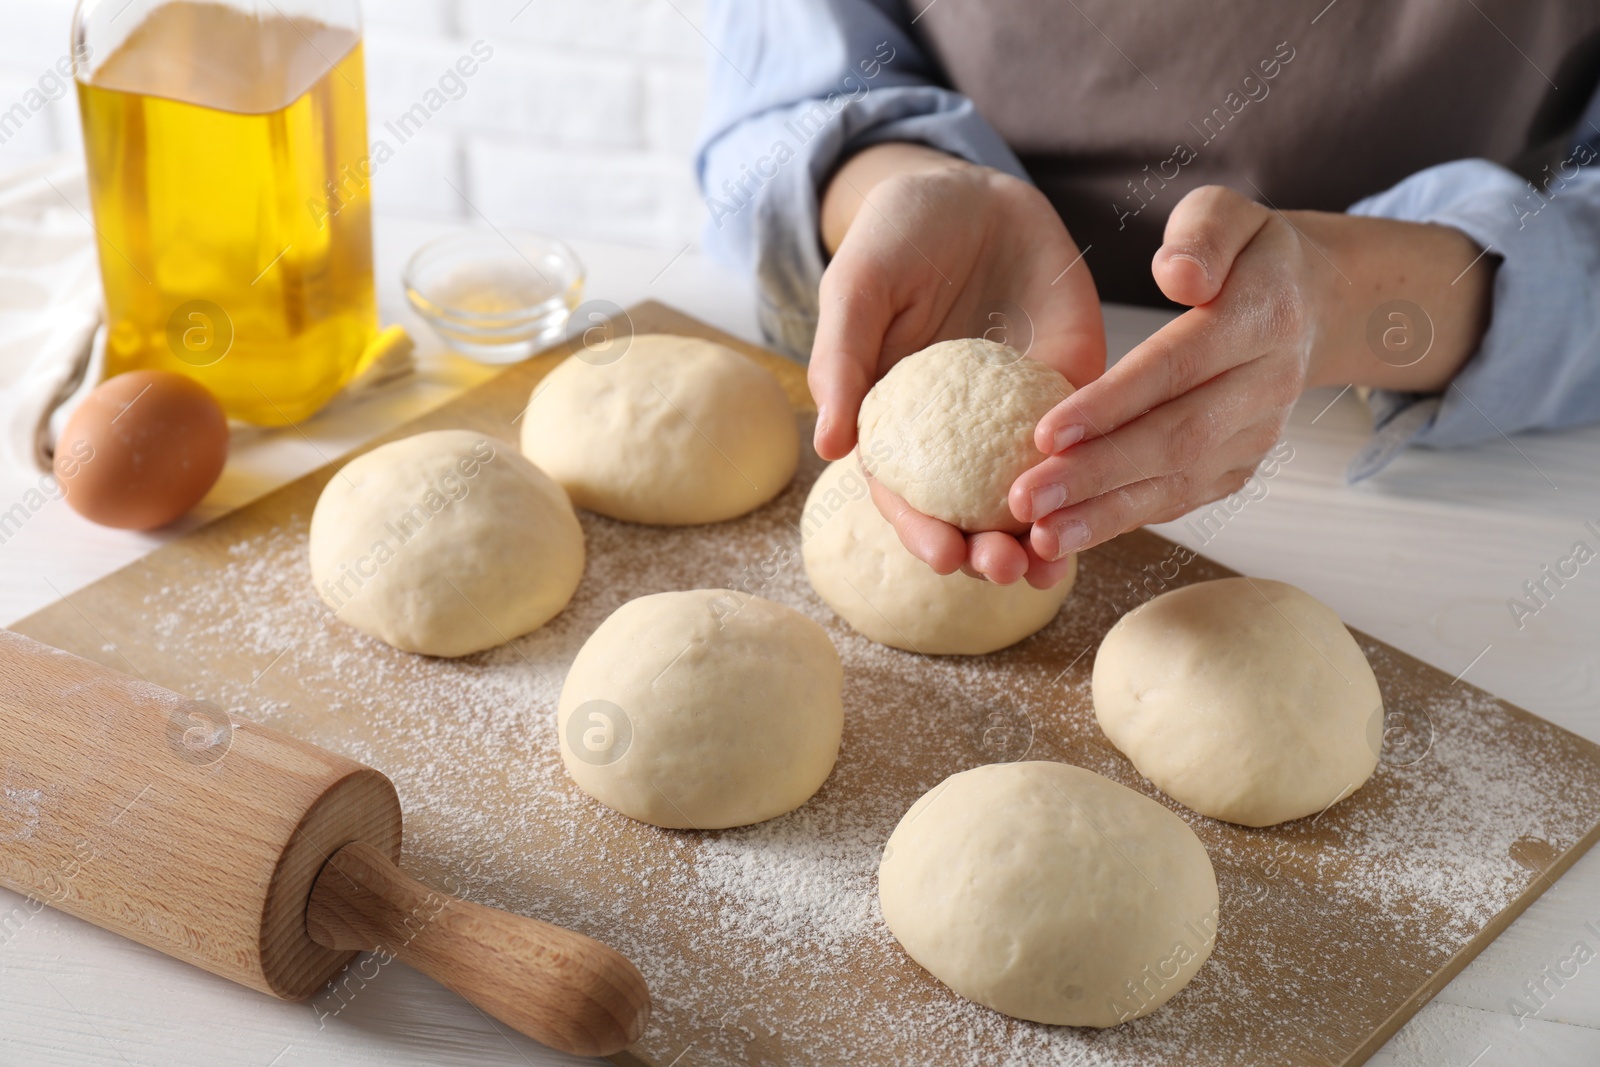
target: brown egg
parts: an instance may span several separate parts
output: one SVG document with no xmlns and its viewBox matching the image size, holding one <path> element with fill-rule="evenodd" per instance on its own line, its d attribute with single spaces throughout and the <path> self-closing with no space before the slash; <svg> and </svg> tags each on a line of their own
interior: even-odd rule
<svg viewBox="0 0 1600 1067">
<path fill-rule="evenodd" d="M 222 472 L 228 454 L 229 432 L 225 414 L 207 389 L 181 374 L 160 369 L 123 373 L 99 385 L 71 415 L 55 449 L 54 469 L 70 506 L 96 524 L 143 531 L 164 525 L 183 515 L 204 497 Z"/>
</svg>

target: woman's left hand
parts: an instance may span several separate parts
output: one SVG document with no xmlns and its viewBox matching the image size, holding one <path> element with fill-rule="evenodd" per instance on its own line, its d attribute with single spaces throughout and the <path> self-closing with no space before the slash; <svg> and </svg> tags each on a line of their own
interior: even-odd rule
<svg viewBox="0 0 1600 1067">
<path fill-rule="evenodd" d="M 1043 417 L 1034 441 L 1049 457 L 1017 479 L 1009 496 L 1016 517 L 1033 523 L 1030 547 L 1045 561 L 1087 548 L 1145 523 L 1164 522 L 1239 490 L 1279 439 L 1294 403 L 1308 384 L 1356 383 L 1440 389 L 1476 346 L 1483 329 L 1493 262 L 1479 263 L 1480 250 L 1464 233 L 1443 227 L 1313 212 L 1278 213 L 1220 186 L 1191 191 L 1172 211 L 1152 271 L 1164 294 L 1188 310 Z M 1435 307 L 1434 361 L 1400 370 L 1366 348 L 1368 313 L 1400 291 Z M 1451 273 L 1471 283 L 1451 288 Z"/>
</svg>

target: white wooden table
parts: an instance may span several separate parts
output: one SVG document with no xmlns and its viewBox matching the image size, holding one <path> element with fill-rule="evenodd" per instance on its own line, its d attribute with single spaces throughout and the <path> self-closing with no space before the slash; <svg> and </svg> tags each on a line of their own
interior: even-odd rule
<svg viewBox="0 0 1600 1067">
<path fill-rule="evenodd" d="M 1295 455 L 1255 498 L 1207 538 L 1181 520 L 1160 531 L 1242 571 L 1294 582 L 1335 607 L 1348 623 L 1590 738 L 1600 740 L 1600 562 L 1584 568 L 1520 631 L 1505 602 L 1588 534 L 1583 523 L 1600 519 L 1600 429 L 1522 437 L 1456 453 L 1411 452 L 1372 483 L 1347 487 L 1342 469 L 1367 434 L 1366 412 L 1354 396 L 1328 390 L 1304 397 L 1288 430 Z M 22 897 L 0 890 L 0 1067 L 41 1064 L 215 1065 L 542 1065 L 589 1062 L 558 1055 L 492 1022 L 453 994 L 396 962 L 346 1009 L 320 1029 L 312 1008 L 272 1001 L 53 911 L 31 912 Z M 381 219 L 378 263 L 384 321 L 405 321 L 424 354 L 417 377 L 338 406 L 297 430 L 239 434 L 227 473 L 196 515 L 158 537 L 98 529 L 57 503 L 44 508 L 0 550 L 0 622 L 10 623 L 129 562 L 189 527 L 247 502 L 494 373 L 445 353 L 402 304 L 397 272 L 411 250 L 443 227 Z M 1374 1065 L 1600 1065 L 1600 960 L 1557 972 L 1579 941 L 1600 958 L 1600 858 L 1600 851 L 1583 859 L 1378 1054 Z M 589 296 L 627 304 L 645 298 L 662 300 L 743 337 L 757 339 L 749 288 L 695 254 L 578 242 L 575 247 L 590 269 Z M 1114 308 L 1107 314 L 1115 353 L 1123 352 L 1165 319 L 1160 313 Z M 19 498 L 29 482 L 0 476 L 0 510 Z M 1521 998 L 1530 1017 L 1518 1019 L 1512 999 Z"/>
</svg>

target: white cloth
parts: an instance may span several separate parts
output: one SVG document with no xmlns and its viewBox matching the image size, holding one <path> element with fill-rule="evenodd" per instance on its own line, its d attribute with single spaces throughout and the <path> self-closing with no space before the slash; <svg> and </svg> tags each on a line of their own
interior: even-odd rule
<svg viewBox="0 0 1600 1067">
<path fill-rule="evenodd" d="M 44 160 L 0 176 L 0 465 L 7 481 L 35 480 L 40 471 L 50 470 L 51 415 L 71 409 L 75 400 L 99 381 L 103 354 L 102 299 L 93 229 L 88 219 L 87 192 L 81 162 L 67 156 Z"/>
</svg>

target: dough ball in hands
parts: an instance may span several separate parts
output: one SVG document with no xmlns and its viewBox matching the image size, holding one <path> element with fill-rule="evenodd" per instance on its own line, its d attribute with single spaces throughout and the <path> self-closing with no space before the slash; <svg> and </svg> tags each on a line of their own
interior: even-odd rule
<svg viewBox="0 0 1600 1067">
<path fill-rule="evenodd" d="M 1101 642 L 1093 669 L 1092 686 L 1096 716 L 1107 737 L 1162 791 L 1200 814 L 1243 825 L 1261 827 L 1316 814 L 1358 789 L 1375 770 L 1381 745 L 1382 697 L 1370 665 L 1337 614 L 1308 594 L 1286 583 L 1242 577 L 1198 583 L 1162 594 L 1119 619 Z"/>
<path fill-rule="evenodd" d="M 629 601 L 605 620 L 579 651 L 560 693 L 558 721 L 561 752 L 568 771 L 580 788 L 600 802 L 637 820 L 669 828 L 715 829 L 761 822 L 797 808 L 818 790 L 835 765 L 842 731 L 842 668 L 838 654 L 822 627 L 787 607 L 725 588 L 654 594 Z"/>
<path fill-rule="evenodd" d="M 776 496 L 792 479 L 800 453 L 795 413 L 780 383 L 769 371 L 728 347 L 698 338 L 654 334 L 634 336 L 619 359 L 589 361 L 582 351 L 564 361 L 536 386 L 522 420 L 522 452 L 564 486 L 575 505 L 624 521 L 661 525 L 684 525 L 717 522 L 745 514 Z"/>
<path fill-rule="evenodd" d="M 1045 591 L 1021 582 L 1003 586 L 958 572 L 939 576 L 901 544 L 895 530 L 874 505 L 854 454 L 831 464 L 813 485 L 800 520 L 804 566 L 813 588 L 852 628 L 880 644 L 930 655 L 980 655 L 1013 645 L 1051 623 L 1071 589 L 1075 574 L 1075 557 L 1061 583 Z"/>
<path fill-rule="evenodd" d="M 1191 980 L 1212 951 L 1220 912 L 1216 877 L 1203 845 L 1183 821 L 1159 803 L 1090 771 L 1058 762 L 1025 762 L 984 766 L 950 776 L 907 811 L 887 843 L 879 874 L 879 897 L 886 924 L 911 957 L 958 994 L 1008 1015 L 1048 1024 L 1107 1027 L 1156 1011 Z"/>
<path fill-rule="evenodd" d="M 1015 519 L 1007 500 L 1015 479 L 1045 458 L 1034 445 L 1034 433 L 1040 418 L 1074 390 L 1065 377 L 1049 366 L 1027 358 L 1008 346 L 981 339 L 961 339 L 937 343 L 899 361 L 868 393 L 862 404 L 857 428 L 863 456 L 871 457 L 871 474 L 918 510 L 970 532 L 997 530 L 1020 532 L 1028 527 Z"/>
<path fill-rule="evenodd" d="M 422 433 L 380 446 L 345 465 L 327 483 L 312 514 L 309 540 L 312 577 L 319 596 L 338 619 L 403 651 L 449 658 L 491 648 L 539 627 L 563 609 L 579 584 L 585 561 L 584 535 L 562 488 L 505 442 L 466 429 Z"/>
</svg>

